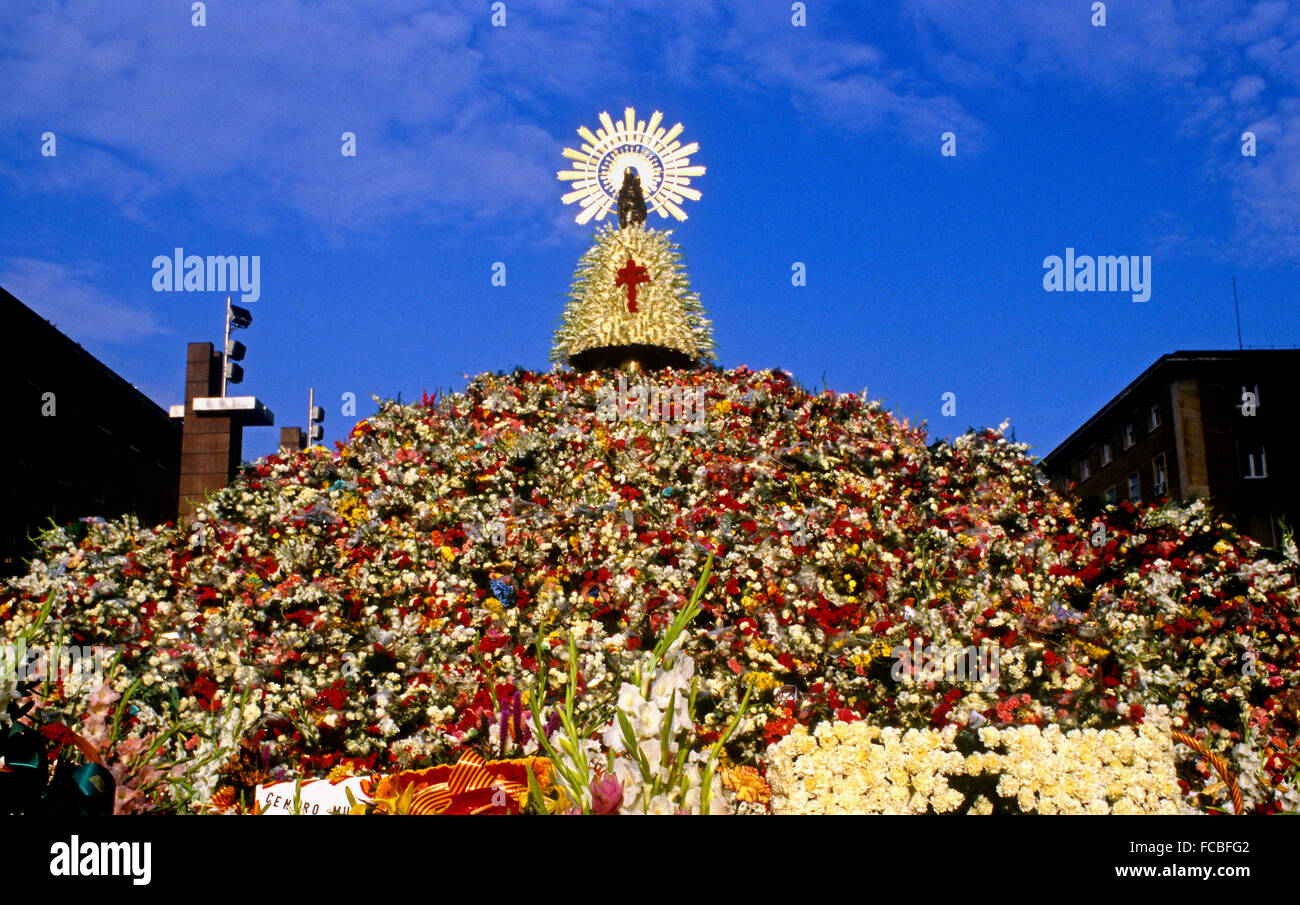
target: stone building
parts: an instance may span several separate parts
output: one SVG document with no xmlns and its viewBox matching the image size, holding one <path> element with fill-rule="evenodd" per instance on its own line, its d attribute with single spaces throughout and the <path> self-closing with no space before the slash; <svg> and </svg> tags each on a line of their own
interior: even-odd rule
<svg viewBox="0 0 1300 905">
<path fill-rule="evenodd" d="M 1180 352 L 1163 355 L 1041 461 L 1052 487 L 1080 499 L 1094 497 L 1110 502 L 1204 498 L 1244 533 L 1269 547 L 1280 543 L 1279 518 L 1293 528 L 1300 515 L 1295 415 L 1292 405 L 1300 372 L 1300 349 Z"/>
</svg>

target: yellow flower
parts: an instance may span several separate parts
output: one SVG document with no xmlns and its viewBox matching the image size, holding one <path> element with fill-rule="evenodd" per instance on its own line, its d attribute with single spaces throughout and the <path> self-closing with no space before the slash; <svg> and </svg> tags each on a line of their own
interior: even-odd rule
<svg viewBox="0 0 1300 905">
<path fill-rule="evenodd" d="M 779 683 L 772 674 L 765 672 L 752 671 L 744 674 L 742 677 L 742 682 L 753 687 L 755 691 L 761 692 L 769 690 L 776 687 Z"/>
<path fill-rule="evenodd" d="M 327 781 L 331 783 L 336 783 L 353 775 L 354 771 L 351 763 L 340 763 L 333 768 L 327 775 Z"/>
</svg>

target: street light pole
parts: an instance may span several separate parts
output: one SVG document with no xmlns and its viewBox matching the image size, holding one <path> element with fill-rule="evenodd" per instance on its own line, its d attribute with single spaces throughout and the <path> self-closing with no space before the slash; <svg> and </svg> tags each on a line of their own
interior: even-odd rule
<svg viewBox="0 0 1300 905">
<path fill-rule="evenodd" d="M 222 367 L 221 397 L 225 399 L 229 357 L 231 312 L 230 307 L 231 300 L 228 295 L 225 316 L 225 324 L 221 363 Z"/>
</svg>

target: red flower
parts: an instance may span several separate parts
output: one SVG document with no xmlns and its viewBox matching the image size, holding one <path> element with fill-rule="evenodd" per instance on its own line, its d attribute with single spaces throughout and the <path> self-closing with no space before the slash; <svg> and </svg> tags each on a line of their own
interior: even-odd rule
<svg viewBox="0 0 1300 905">
<path fill-rule="evenodd" d="M 55 723 L 42 726 L 39 731 L 41 736 L 45 739 L 50 752 L 51 758 L 56 758 L 63 747 L 76 747 L 76 736 L 69 728 L 62 724 Z"/>
<path fill-rule="evenodd" d="M 195 682 L 191 689 L 192 694 L 197 698 L 199 706 L 203 709 L 214 713 L 220 707 L 218 689 L 214 681 L 209 676 L 203 675 Z"/>
</svg>

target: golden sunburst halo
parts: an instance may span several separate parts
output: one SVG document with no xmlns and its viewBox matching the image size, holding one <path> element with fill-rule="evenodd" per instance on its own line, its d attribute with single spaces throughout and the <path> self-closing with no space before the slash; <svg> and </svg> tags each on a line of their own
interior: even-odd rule
<svg viewBox="0 0 1300 905">
<path fill-rule="evenodd" d="M 639 175 L 647 211 L 684 221 L 688 217 L 680 206 L 684 199 L 700 200 L 700 192 L 690 187 L 691 178 L 705 174 L 705 167 L 690 164 L 689 156 L 698 150 L 698 143 L 682 144 L 677 140 L 683 129 L 681 122 L 668 129 L 661 128 L 662 114 L 656 110 L 648 122 L 636 120 L 635 108 L 627 107 L 622 120 L 615 122 L 606 111 L 599 115 L 601 126 L 595 133 L 583 126 L 576 131 L 584 141 L 580 149 L 565 148 L 562 155 L 574 161 L 574 169 L 557 172 L 557 177 L 572 184 L 573 190 L 563 195 L 561 201 L 566 204 L 578 202 L 581 208 L 575 220 L 580 224 L 602 219 L 616 208 L 625 168 L 632 167 Z"/>
</svg>

